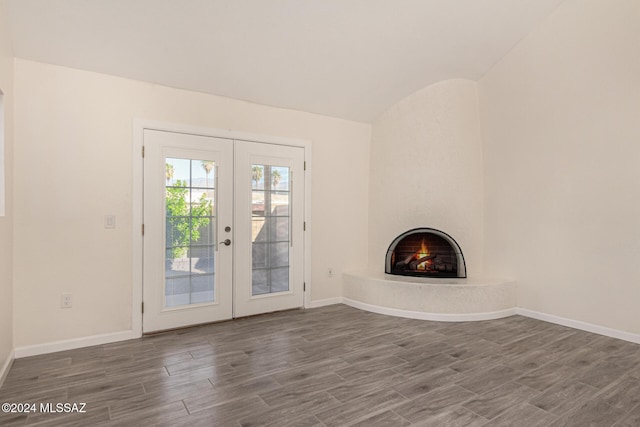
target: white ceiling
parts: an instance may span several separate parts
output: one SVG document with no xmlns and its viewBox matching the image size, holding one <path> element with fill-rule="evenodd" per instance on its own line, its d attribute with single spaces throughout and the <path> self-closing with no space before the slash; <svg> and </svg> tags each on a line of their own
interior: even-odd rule
<svg viewBox="0 0 640 427">
<path fill-rule="evenodd" d="M 104 73 L 269 105 L 311 112 L 369 123 L 387 108 L 411 93 L 432 83 L 449 78 L 479 79 L 538 23 L 551 13 L 563 0 L 7 0 L 15 57 Z"/>
</svg>

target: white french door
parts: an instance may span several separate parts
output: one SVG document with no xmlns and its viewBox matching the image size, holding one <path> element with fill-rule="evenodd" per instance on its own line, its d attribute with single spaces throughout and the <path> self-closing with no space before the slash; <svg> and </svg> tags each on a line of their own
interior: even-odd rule
<svg viewBox="0 0 640 427">
<path fill-rule="evenodd" d="M 304 178 L 303 169 L 304 149 L 300 148 L 146 129 L 144 133 L 144 163 L 143 332 L 151 332 L 303 306 L 303 220 Z"/>
<path fill-rule="evenodd" d="M 143 271 L 143 332 L 149 332 L 232 318 L 232 248 L 219 243 L 231 235 L 223 230 L 233 222 L 233 144 L 231 140 L 152 130 L 144 130 L 144 214 Z"/>
<path fill-rule="evenodd" d="M 303 148 L 241 141 L 235 141 L 235 183 L 236 193 L 235 204 L 236 236 L 234 277 L 235 315 L 239 317 L 303 306 L 303 237 L 304 152 Z"/>
</svg>

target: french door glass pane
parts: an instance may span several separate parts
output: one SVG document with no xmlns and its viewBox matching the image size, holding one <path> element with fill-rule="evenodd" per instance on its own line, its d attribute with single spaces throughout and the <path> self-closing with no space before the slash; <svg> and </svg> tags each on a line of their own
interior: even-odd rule
<svg viewBox="0 0 640 427">
<path fill-rule="evenodd" d="M 215 267 L 215 197 L 216 167 L 213 161 L 194 159 L 166 158 L 166 184 L 165 188 L 166 228 L 165 246 L 166 250 L 165 273 L 165 307 L 169 307 L 214 302 Z"/>
<path fill-rule="evenodd" d="M 286 167 L 270 165 L 252 165 L 252 284 L 252 295 L 289 291 L 290 211 L 290 169 Z"/>
</svg>

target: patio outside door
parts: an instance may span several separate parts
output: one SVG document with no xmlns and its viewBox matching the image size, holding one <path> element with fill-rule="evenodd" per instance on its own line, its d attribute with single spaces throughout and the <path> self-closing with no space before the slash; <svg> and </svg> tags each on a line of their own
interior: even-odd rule
<svg viewBox="0 0 640 427">
<path fill-rule="evenodd" d="M 151 332 L 303 306 L 303 201 L 304 178 L 303 169 L 304 149 L 300 148 L 146 129 L 144 133 L 144 189 L 143 332 Z"/>
</svg>

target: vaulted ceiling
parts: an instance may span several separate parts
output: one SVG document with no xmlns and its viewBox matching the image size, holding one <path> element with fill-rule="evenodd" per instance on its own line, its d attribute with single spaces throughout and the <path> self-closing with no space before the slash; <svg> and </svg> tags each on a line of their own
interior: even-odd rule
<svg viewBox="0 0 640 427">
<path fill-rule="evenodd" d="M 479 79 L 564 0 L 1 0 L 7 2 L 15 57 L 103 73 L 264 104 L 359 121 L 370 122 L 387 108 L 414 91 L 441 80 L 451 78 Z"/>
</svg>

